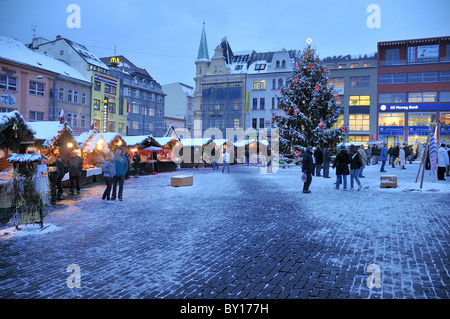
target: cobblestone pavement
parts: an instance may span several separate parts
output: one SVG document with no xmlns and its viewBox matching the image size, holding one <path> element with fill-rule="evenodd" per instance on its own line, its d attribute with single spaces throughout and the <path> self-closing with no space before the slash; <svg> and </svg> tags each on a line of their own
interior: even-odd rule
<svg viewBox="0 0 450 319">
<path fill-rule="evenodd" d="M 78 199 L 61 201 L 46 217 L 45 225 L 56 225 L 56 230 L 41 235 L 14 236 L 0 241 L 0 298 L 234 298 L 281 298 L 357 299 L 362 298 L 416 298 L 449 299 L 449 195 L 436 192 L 384 192 L 378 188 L 344 193 L 331 190 L 320 197 L 300 193 L 299 173 L 296 169 L 280 170 L 277 174 L 259 175 L 259 168 L 233 165 L 230 174 L 209 170 L 188 171 L 194 175 L 194 187 L 169 187 L 170 177 L 181 173 L 174 172 L 128 179 L 125 183 L 124 201 L 107 204 L 100 201 L 103 185 L 84 188 Z M 71 263 L 79 266 L 81 277 L 80 288 L 68 289 L 67 278 L 72 274 L 65 271 Z M 379 287 L 368 288 L 368 276 L 379 281 Z M 375 263 L 379 269 L 373 274 L 366 268 Z"/>
</svg>

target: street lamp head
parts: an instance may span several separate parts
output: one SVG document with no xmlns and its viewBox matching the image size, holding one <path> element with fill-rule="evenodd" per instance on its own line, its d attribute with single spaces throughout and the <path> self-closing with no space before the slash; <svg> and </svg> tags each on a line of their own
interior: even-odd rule
<svg viewBox="0 0 450 319">
<path fill-rule="evenodd" d="M 45 78 L 44 77 L 43 75 L 37 75 L 36 78 L 41 79 Z"/>
</svg>

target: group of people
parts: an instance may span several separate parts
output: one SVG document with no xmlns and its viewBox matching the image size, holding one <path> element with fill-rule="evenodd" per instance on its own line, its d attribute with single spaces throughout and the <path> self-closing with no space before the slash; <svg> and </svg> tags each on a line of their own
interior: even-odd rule
<svg viewBox="0 0 450 319">
<path fill-rule="evenodd" d="M 347 176 L 350 176 L 350 187 L 354 188 L 356 182 L 358 192 L 363 187 L 360 178 L 364 178 L 363 171 L 366 166 L 373 165 L 377 165 L 379 160 L 381 163 L 380 172 L 386 172 L 386 161 L 393 169 L 398 162 L 400 170 L 406 169 L 407 160 L 411 164 L 414 159 L 418 156 L 419 150 L 419 146 L 416 154 L 414 154 L 412 146 L 405 143 L 401 145 L 390 146 L 388 150 L 386 143 L 381 143 L 380 148 L 378 145 L 370 146 L 366 149 L 362 146 L 351 145 L 350 147 L 341 148 L 333 161 L 331 161 L 331 154 L 328 146 L 325 146 L 323 152 L 320 147 L 314 148 L 309 145 L 303 154 L 302 169 L 304 185 L 303 186 L 303 193 L 312 193 L 309 189 L 312 181 L 312 176 L 321 177 L 320 173 L 323 167 L 323 178 L 329 178 L 329 168 L 331 163 L 333 169 L 336 169 L 336 189 L 339 189 L 341 184 L 343 184 L 343 189 L 347 191 Z M 437 172 L 438 180 L 445 180 L 444 175 L 450 176 L 450 166 L 449 162 L 450 154 L 450 145 L 446 146 L 443 142 L 438 150 L 437 161 Z"/>
</svg>

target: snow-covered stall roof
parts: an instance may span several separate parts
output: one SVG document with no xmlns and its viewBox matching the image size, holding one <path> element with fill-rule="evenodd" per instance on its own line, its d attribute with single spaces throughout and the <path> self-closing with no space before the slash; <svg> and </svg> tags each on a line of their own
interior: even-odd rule
<svg viewBox="0 0 450 319">
<path fill-rule="evenodd" d="M 69 127 L 67 122 L 61 123 L 58 121 L 42 121 L 38 122 L 28 122 L 28 125 L 32 127 L 35 132 L 36 132 L 35 137 L 36 140 L 42 142 L 43 147 L 51 147 L 58 138 L 63 130 L 68 130 L 71 134 L 73 130 Z"/>
<path fill-rule="evenodd" d="M 41 154 L 21 154 L 13 153 L 8 157 L 7 161 L 11 163 L 22 163 L 29 162 L 27 163 L 36 162 L 41 162 L 47 159 L 47 157 L 46 157 Z"/>
<path fill-rule="evenodd" d="M 53 72 L 60 75 L 73 78 L 82 81 L 90 83 L 90 81 L 83 76 L 80 72 L 66 63 L 60 60 L 58 60 L 39 51 L 34 51 L 29 49 L 25 45 L 18 41 L 0 34 L 0 58 L 11 61 L 16 62 L 34 67 Z"/>
<path fill-rule="evenodd" d="M 161 137 L 157 138 L 154 138 L 155 141 L 163 147 L 167 145 L 168 144 L 173 141 L 177 141 L 177 139 L 173 137 Z"/>
<path fill-rule="evenodd" d="M 23 124 L 26 129 L 27 129 L 29 134 L 33 135 L 36 133 L 31 126 L 26 123 L 23 117 L 20 113 L 19 111 L 15 110 L 14 111 L 5 113 L 0 113 L 0 133 L 10 125 L 13 125 L 16 120 Z"/>
<path fill-rule="evenodd" d="M 141 135 L 137 136 L 124 136 L 123 138 L 126 143 L 129 147 L 138 145 L 143 143 L 147 141 L 152 136 L 146 135 Z"/>
<path fill-rule="evenodd" d="M 190 147 L 200 146 L 204 146 L 211 142 L 213 140 L 206 138 L 184 138 L 186 139 L 181 139 L 180 142 L 183 146 Z"/>
<path fill-rule="evenodd" d="M 211 141 L 217 145 L 215 146 L 221 146 L 226 143 L 228 144 L 226 145 L 230 145 L 234 146 L 234 144 L 230 141 L 226 139 L 215 139 Z"/>
</svg>

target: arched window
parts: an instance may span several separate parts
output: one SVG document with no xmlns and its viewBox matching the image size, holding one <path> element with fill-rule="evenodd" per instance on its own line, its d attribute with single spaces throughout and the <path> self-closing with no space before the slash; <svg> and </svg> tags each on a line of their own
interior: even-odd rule
<svg viewBox="0 0 450 319">
<path fill-rule="evenodd" d="M 276 68 L 279 68 L 280 66 L 280 62 L 278 59 L 276 62 Z"/>
<path fill-rule="evenodd" d="M 278 88 L 284 87 L 283 86 L 283 79 L 280 78 L 278 81 Z"/>
<path fill-rule="evenodd" d="M 284 59 L 282 62 L 282 66 L 283 68 L 286 67 L 286 62 Z"/>
<path fill-rule="evenodd" d="M 276 89 L 276 81 L 274 78 L 272 81 L 272 89 Z"/>
<path fill-rule="evenodd" d="M 258 82 L 256 79 L 253 83 L 253 90 L 258 90 Z"/>
</svg>

